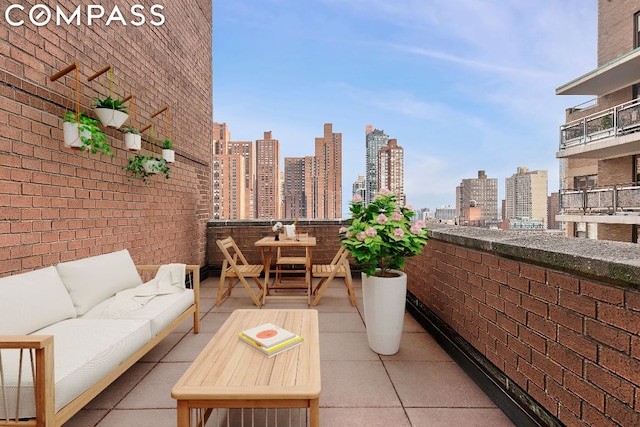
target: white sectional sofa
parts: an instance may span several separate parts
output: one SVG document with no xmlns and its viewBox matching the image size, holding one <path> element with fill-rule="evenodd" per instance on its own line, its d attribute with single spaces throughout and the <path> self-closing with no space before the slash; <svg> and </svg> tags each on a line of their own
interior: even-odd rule
<svg viewBox="0 0 640 427">
<path fill-rule="evenodd" d="M 172 264 L 164 266 L 136 266 L 126 249 L 106 254 L 63 263 L 31 272 L 0 278 L 0 426 L 25 424 L 43 426 L 60 426 L 103 390 L 186 319 L 193 315 L 193 332 L 199 332 L 199 265 Z M 192 273 L 192 288 L 185 288 L 186 271 Z M 144 284 L 141 275 L 154 277 Z"/>
</svg>

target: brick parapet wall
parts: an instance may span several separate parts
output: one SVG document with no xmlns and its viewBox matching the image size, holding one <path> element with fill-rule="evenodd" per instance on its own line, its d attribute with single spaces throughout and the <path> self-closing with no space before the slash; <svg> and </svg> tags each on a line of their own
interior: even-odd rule
<svg viewBox="0 0 640 427">
<path fill-rule="evenodd" d="M 212 215 L 210 165 L 212 133 L 212 2 L 191 1 L 164 4 L 165 24 L 161 26 L 105 25 L 103 19 L 91 25 L 54 25 L 36 27 L 28 22 L 28 11 L 38 1 L 20 2 L 26 12 L 13 11 L 11 17 L 27 21 L 23 26 L 13 27 L 0 18 L 0 204 L 0 277 L 69 260 L 125 248 L 129 249 L 137 263 L 158 263 L 176 261 L 202 265 L 206 263 L 206 223 Z M 106 129 L 115 158 L 64 149 L 62 141 L 62 117 L 66 111 L 74 109 L 74 72 L 51 83 L 50 75 L 77 60 L 80 72 L 81 109 L 88 112 L 94 98 L 112 93 L 114 97 L 135 96 L 136 126 L 141 127 L 150 122 L 152 113 L 168 104 L 171 122 L 164 113 L 152 120 L 154 127 L 143 135 L 143 154 L 160 153 L 159 140 L 172 135 L 175 145 L 177 162 L 171 166 L 171 180 L 156 175 L 147 186 L 138 180 L 133 183 L 123 168 L 132 154 L 125 150 L 121 130 Z M 133 18 L 128 12 L 134 1 L 100 2 L 108 14 L 117 4 L 128 20 Z M 87 77 L 108 64 L 113 65 L 113 84 L 106 73 L 89 83 Z"/>
<path fill-rule="evenodd" d="M 567 426 L 617 426 L 640 425 L 640 261 L 640 246 L 625 243 L 583 240 L 547 235 L 533 235 L 458 227 L 433 227 L 432 237 L 420 256 L 410 259 L 406 268 L 411 292 L 502 372 Z"/>
</svg>

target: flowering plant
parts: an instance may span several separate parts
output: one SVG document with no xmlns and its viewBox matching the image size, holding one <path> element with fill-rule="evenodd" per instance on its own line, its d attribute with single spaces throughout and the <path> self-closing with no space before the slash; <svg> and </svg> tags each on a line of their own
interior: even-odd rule
<svg viewBox="0 0 640 427">
<path fill-rule="evenodd" d="M 277 221 L 274 225 L 273 224 L 272 231 L 276 234 L 278 234 L 282 232 L 283 225 L 282 222 Z"/>
<path fill-rule="evenodd" d="M 403 269 L 405 262 L 405 258 L 419 254 L 428 239 L 424 221 L 410 221 L 414 213 L 410 205 L 401 206 L 397 203 L 396 195 L 383 187 L 368 206 L 364 206 L 362 199 L 358 194 L 354 196 L 350 205 L 351 217 L 349 227 L 342 227 L 339 232 L 342 244 L 351 254 L 355 262 L 368 277 L 372 275 L 388 277 L 390 269 Z"/>
</svg>

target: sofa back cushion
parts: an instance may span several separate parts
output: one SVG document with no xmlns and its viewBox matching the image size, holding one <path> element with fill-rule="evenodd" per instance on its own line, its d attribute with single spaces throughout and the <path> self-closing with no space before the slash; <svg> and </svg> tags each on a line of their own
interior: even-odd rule
<svg viewBox="0 0 640 427">
<path fill-rule="evenodd" d="M 54 266 L 12 276 L 0 278 L 0 335 L 27 334 L 55 323 L 66 319 L 76 317 L 76 310 L 68 292 L 61 280 Z"/>
<path fill-rule="evenodd" d="M 56 268 L 73 301 L 78 316 L 81 316 L 97 304 L 122 290 L 142 285 L 142 280 L 127 249 L 119 251 L 58 264 Z"/>
</svg>

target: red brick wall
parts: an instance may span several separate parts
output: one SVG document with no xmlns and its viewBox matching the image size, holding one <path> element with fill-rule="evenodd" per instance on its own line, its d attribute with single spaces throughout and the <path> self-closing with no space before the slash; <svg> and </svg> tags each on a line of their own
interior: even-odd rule
<svg viewBox="0 0 640 427">
<path fill-rule="evenodd" d="M 0 30 L 0 277 L 65 261 L 125 248 L 129 249 L 137 263 L 158 263 L 176 261 L 197 264 L 205 264 L 206 222 L 211 216 L 211 197 L 210 166 L 212 131 L 212 2 L 189 0 L 182 2 L 163 2 L 165 22 L 162 26 L 105 25 L 105 19 L 91 25 L 50 25 L 38 27 L 28 22 L 28 14 L 15 11 L 10 15 L 15 19 L 25 19 L 25 25 L 12 27 L 4 19 L 5 4 L 1 9 Z M 93 98 L 110 94 L 121 98 L 130 93 L 135 95 L 136 124 L 140 127 L 150 122 L 152 113 L 168 104 L 171 121 L 169 126 L 164 113 L 153 119 L 154 127 L 143 135 L 143 154 L 160 153 L 159 139 L 173 135 L 177 162 L 171 166 L 171 180 L 160 176 L 153 177 L 148 185 L 131 181 L 123 169 L 131 155 L 125 150 L 121 131 L 107 130 L 115 158 L 68 150 L 63 147 L 61 115 L 73 109 L 74 85 L 73 72 L 52 83 L 48 77 L 74 61 L 79 62 L 82 110 L 88 111 Z M 100 2 L 108 14 L 117 3 L 128 21 L 134 18 L 129 12 L 131 5 L 138 2 L 121 0 Z M 88 83 L 87 77 L 108 64 L 113 66 L 115 80 L 110 84 L 107 73 Z M 37 1 L 19 2 L 28 11 Z M 67 9 L 72 2 L 61 1 L 60 6 Z"/>
<path fill-rule="evenodd" d="M 432 239 L 420 256 L 410 259 L 406 269 L 409 279 L 409 290 L 504 373 L 567 426 L 622 426 L 640 425 L 640 292 L 629 287 L 619 287 L 604 282 L 515 259 L 509 259 L 493 253 Z M 605 277 L 607 271 L 598 271 Z"/>
</svg>

